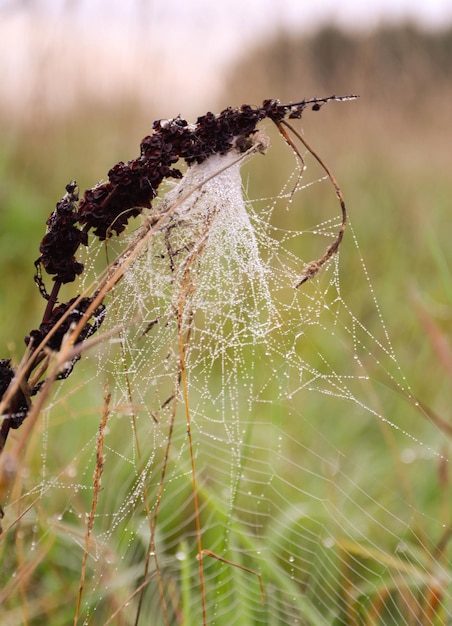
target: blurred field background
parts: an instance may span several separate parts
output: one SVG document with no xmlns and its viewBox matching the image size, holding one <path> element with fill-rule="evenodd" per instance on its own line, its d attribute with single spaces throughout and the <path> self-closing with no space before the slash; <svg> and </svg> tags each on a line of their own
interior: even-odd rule
<svg viewBox="0 0 452 626">
<path fill-rule="evenodd" d="M 44 305 L 32 278 L 45 221 L 70 180 L 76 178 L 82 190 L 102 179 L 114 163 L 136 157 L 140 139 L 149 133 L 153 119 L 178 115 L 191 119 L 208 111 L 245 103 L 258 104 L 265 98 L 279 98 L 283 103 L 317 95 L 359 93 L 359 101 L 325 107 L 319 112 L 306 112 L 302 125 L 307 138 L 332 169 L 341 186 L 379 304 L 402 368 L 416 396 L 450 425 L 452 358 L 452 258 L 450 235 L 452 56 L 452 27 L 427 29 L 416 23 L 383 24 L 363 31 L 336 26 L 333 22 L 313 30 L 296 32 L 278 28 L 235 56 L 234 63 L 221 66 L 221 74 L 213 77 L 214 95 L 209 95 L 208 85 L 191 93 L 184 78 L 184 86 L 178 92 L 178 74 L 156 78 L 168 69 L 156 59 L 152 66 L 140 65 L 135 69 L 139 80 L 152 85 L 155 75 L 156 95 L 148 87 L 145 98 L 134 92 L 132 78 L 129 85 L 121 83 L 127 73 L 119 68 L 117 89 L 102 95 L 83 86 L 78 97 L 77 83 L 68 66 L 63 66 L 58 86 L 50 100 L 46 95 L 50 68 L 56 67 L 62 48 L 45 47 L 48 31 L 36 31 L 31 22 L 16 45 L 24 48 L 36 64 L 22 102 L 21 91 L 16 89 L 13 104 L 10 93 L 0 98 L 0 258 L 2 273 L 0 281 L 0 356 L 20 360 L 24 335 L 39 323 Z M 375 307 L 356 290 L 353 264 L 348 265 L 347 252 L 351 243 L 347 235 L 341 254 L 343 296 L 371 331 L 379 322 Z M 280 188 L 282 174 L 261 161 L 255 169 L 250 166 L 250 197 L 270 195 Z M 440 497 L 436 485 L 423 484 L 419 501 L 434 502 L 431 515 L 436 516 L 438 500 L 442 501 L 444 518 L 450 520 L 450 483 L 447 477 Z M 440 451 L 450 459 L 450 440 L 445 434 Z M 287 212 L 287 226 L 296 229 L 300 211 L 294 216 Z M 68 91 L 72 96 L 60 104 L 54 99 Z M 49 588 L 59 589 L 58 582 L 49 574 Z M 46 20 L 36 10 L 36 25 Z M 70 14 L 63 27 L 70 30 Z M 305 208 L 315 214 L 315 205 Z M 151 8 L 147 19 L 155 17 Z"/>
</svg>

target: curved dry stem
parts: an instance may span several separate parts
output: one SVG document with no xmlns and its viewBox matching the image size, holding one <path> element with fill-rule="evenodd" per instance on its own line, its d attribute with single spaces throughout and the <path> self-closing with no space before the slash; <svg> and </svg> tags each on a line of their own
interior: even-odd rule
<svg viewBox="0 0 452 626">
<path fill-rule="evenodd" d="M 347 219 L 347 214 L 344 197 L 340 188 L 331 170 L 323 160 L 301 134 L 290 124 L 283 119 L 277 126 L 284 138 L 295 151 L 297 155 L 301 156 L 295 145 L 282 126 L 286 126 L 305 147 L 319 163 L 326 173 L 334 188 L 341 207 L 341 225 L 335 240 L 326 250 L 323 256 L 316 260 L 312 261 L 305 266 L 298 281 L 295 286 L 297 288 L 307 281 L 313 278 L 320 270 L 327 261 L 337 252 L 342 241 L 345 230 Z"/>
</svg>

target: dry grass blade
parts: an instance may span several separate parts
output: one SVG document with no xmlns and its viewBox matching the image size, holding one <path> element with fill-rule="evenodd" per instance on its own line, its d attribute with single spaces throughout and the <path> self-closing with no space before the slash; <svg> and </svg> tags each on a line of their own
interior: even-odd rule
<svg viewBox="0 0 452 626">
<path fill-rule="evenodd" d="M 300 278 L 296 284 L 296 289 L 304 283 L 314 277 L 328 260 L 337 252 L 342 241 L 345 230 L 347 219 L 347 215 L 344 197 L 340 188 L 331 170 L 323 160 L 301 134 L 290 124 L 283 119 L 277 126 L 284 137 L 293 148 L 300 159 L 299 151 L 298 151 L 289 137 L 282 127 L 282 124 L 289 129 L 294 135 L 305 147 L 321 166 L 324 169 L 334 188 L 341 207 L 341 225 L 335 241 L 329 246 L 322 257 L 307 264 L 303 270 Z"/>
<path fill-rule="evenodd" d="M 109 618 L 104 624 L 103 626 L 107 626 L 112 623 L 118 616 L 125 606 L 139 593 L 143 591 L 143 590 L 156 575 L 156 573 L 153 573 L 142 582 L 116 610 Z"/>
<path fill-rule="evenodd" d="M 253 569 L 234 562 L 218 555 L 209 550 L 204 549 L 201 554 L 204 555 L 209 556 L 219 561 L 229 565 L 233 567 L 236 567 L 251 574 L 255 575 L 258 579 L 260 591 L 261 604 L 265 604 L 265 595 L 263 583 L 261 574 Z M 200 554 L 197 558 L 201 558 Z"/>
<path fill-rule="evenodd" d="M 110 406 L 111 394 L 106 387 L 104 391 L 104 406 L 97 437 L 96 456 L 96 462 L 93 479 L 93 497 L 91 509 L 88 517 L 85 538 L 85 546 L 81 568 L 78 598 L 74 619 L 74 626 L 77 624 L 80 610 L 86 572 L 86 568 L 89 551 L 91 535 L 93 529 L 99 494 L 101 487 L 101 481 L 103 472 L 104 462 L 103 447 L 104 443 L 105 431 L 110 410 Z"/>
</svg>

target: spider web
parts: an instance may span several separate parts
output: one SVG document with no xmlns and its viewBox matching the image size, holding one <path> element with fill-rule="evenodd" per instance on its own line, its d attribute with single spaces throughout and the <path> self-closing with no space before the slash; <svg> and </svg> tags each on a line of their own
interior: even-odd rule
<svg viewBox="0 0 452 626">
<path fill-rule="evenodd" d="M 329 260 L 317 277 L 296 289 L 303 267 L 335 240 L 341 223 L 330 182 L 306 154 L 307 168 L 298 184 L 299 166 L 295 161 L 285 186 L 270 198 L 246 199 L 236 152 L 191 166 L 179 184 L 167 188 L 154 212 L 165 217 L 110 294 L 102 340 L 83 356 L 72 381 L 60 382 L 43 417 L 41 433 L 33 443 L 41 449 L 37 466 L 31 466 L 15 505 L 28 512 L 31 551 L 51 553 L 56 541 L 66 546 L 67 562 L 53 565 L 63 579 L 65 569 L 82 572 L 79 623 L 138 623 L 167 624 L 405 624 L 449 623 L 452 614 L 446 526 L 438 502 L 426 503 L 415 489 L 419 482 L 438 481 L 436 467 L 447 461 L 441 454 L 441 434 L 424 418 L 400 366 L 382 316 L 351 223 L 341 252 Z M 128 232 L 122 243 L 92 244 L 87 253 L 86 288 L 103 266 L 146 232 L 142 227 Z M 288 208 L 303 207 L 304 199 L 318 193 L 323 202 L 311 225 L 295 230 L 285 227 Z M 373 323 L 366 324 L 353 312 L 350 271 L 341 269 L 344 255 L 353 271 L 353 288 L 373 311 Z M 69 589 L 61 604 L 76 606 L 78 589 Z M 106 421 L 98 438 L 102 412 Z M 102 487 L 94 483 L 96 470 Z M 93 508 L 93 491 L 99 499 Z"/>
</svg>

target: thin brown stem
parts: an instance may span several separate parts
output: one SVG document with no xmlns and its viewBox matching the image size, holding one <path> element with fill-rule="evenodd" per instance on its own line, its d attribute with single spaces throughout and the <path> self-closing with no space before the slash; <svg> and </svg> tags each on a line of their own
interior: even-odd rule
<svg viewBox="0 0 452 626">
<path fill-rule="evenodd" d="M 297 190 L 303 176 L 303 173 L 306 167 L 306 165 L 303 157 L 295 143 L 292 140 L 290 136 L 282 125 L 281 123 L 276 123 L 277 127 L 287 144 L 291 147 L 294 152 L 296 156 L 300 161 L 301 165 L 299 175 L 298 173 L 297 179 L 293 188 L 290 194 L 291 199 Z"/>
<path fill-rule="evenodd" d="M 158 515 L 165 485 L 165 480 L 172 440 L 175 418 L 177 407 L 177 402 L 174 402 L 173 409 L 171 414 L 166 448 L 163 463 L 161 476 L 154 508 L 154 513 L 152 518 L 146 501 L 148 517 L 150 521 L 150 533 L 149 546 L 147 552 L 145 566 L 143 574 L 143 581 L 147 578 L 152 556 L 156 567 L 155 575 L 157 576 L 160 597 L 162 602 L 163 617 L 167 626 L 169 626 L 169 620 L 166 599 L 155 541 L 155 537 Z M 141 587 L 140 595 L 134 624 L 137 626 L 140 618 L 145 587 Z M 177 394 L 172 394 L 169 400 L 165 404 L 169 403 L 173 398 L 177 398 Z"/>
<path fill-rule="evenodd" d="M 339 201 L 341 209 L 341 225 L 335 240 L 327 249 L 322 257 L 307 264 L 303 270 L 300 278 L 296 284 L 296 288 L 300 287 L 301 285 L 315 276 L 326 262 L 337 252 L 342 241 L 345 230 L 347 219 L 347 214 L 344 197 L 340 188 L 331 170 L 323 160 L 301 134 L 290 124 L 287 121 L 283 120 L 277 125 L 280 130 L 282 125 L 286 126 L 306 148 L 323 168 L 336 191 L 336 195 Z M 290 146 L 293 146 L 293 142 L 289 139 Z M 286 139 L 287 133 L 282 133 Z"/>
<path fill-rule="evenodd" d="M 56 281 L 54 284 L 48 300 L 46 308 L 42 319 L 42 323 L 47 322 L 50 318 L 57 300 L 59 291 L 62 285 L 61 281 Z"/>
<path fill-rule="evenodd" d="M 90 512 L 87 523 L 87 527 L 85 537 L 85 545 L 81 569 L 78 595 L 76 609 L 74 617 L 74 626 L 76 626 L 79 616 L 84 585 L 85 580 L 86 568 L 89 551 L 91 535 L 93 529 L 99 494 L 101 487 L 101 483 L 104 465 L 103 447 L 107 422 L 109 416 L 111 395 L 107 388 L 104 389 L 104 405 L 97 438 L 96 459 L 96 464 L 93 479 L 93 498 Z"/>
<path fill-rule="evenodd" d="M 182 379 L 182 387 L 184 400 L 187 430 L 191 467 L 193 490 L 193 503 L 194 507 L 197 541 L 198 556 L 201 597 L 203 626 L 207 626 L 207 614 L 203 564 L 202 559 L 203 555 L 202 538 L 197 485 L 197 481 L 192 434 L 191 429 L 191 419 L 189 406 L 188 388 L 185 365 L 185 354 L 183 333 L 182 326 L 182 319 L 180 319 L 179 333 L 180 364 Z"/>
<path fill-rule="evenodd" d="M 187 329 L 184 328 L 184 311 L 186 304 L 186 300 L 190 295 L 194 288 L 190 280 L 192 267 L 206 243 L 211 222 L 209 221 L 204 230 L 200 235 L 198 246 L 193 250 L 186 262 L 183 275 L 181 289 L 181 295 L 179 299 L 177 315 L 179 343 L 180 377 L 184 402 L 191 468 L 193 491 L 193 501 L 197 539 L 198 561 L 202 611 L 202 622 L 203 626 L 207 626 L 207 619 L 206 596 L 204 577 L 201 523 L 197 484 L 197 478 L 193 442 L 191 428 L 191 418 L 189 404 L 188 385 L 186 368 L 185 363 L 185 347 L 190 337 L 193 320 L 193 314 L 189 314 L 189 320 Z"/>
<path fill-rule="evenodd" d="M 253 569 L 240 564 L 234 562 L 218 555 L 214 553 L 209 550 L 204 549 L 203 552 L 204 555 L 209 556 L 216 559 L 229 565 L 250 573 L 254 575 L 258 578 L 259 586 L 260 590 L 261 602 L 263 605 L 265 602 L 265 596 L 263 584 L 261 574 Z"/>
<path fill-rule="evenodd" d="M 139 593 L 146 587 L 151 580 L 155 577 L 156 573 L 153 573 L 142 582 L 128 597 L 117 609 L 109 618 L 104 624 L 103 626 L 106 626 L 112 623 L 114 619 L 118 616 L 121 610 Z"/>
</svg>

